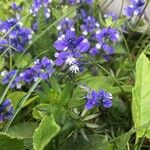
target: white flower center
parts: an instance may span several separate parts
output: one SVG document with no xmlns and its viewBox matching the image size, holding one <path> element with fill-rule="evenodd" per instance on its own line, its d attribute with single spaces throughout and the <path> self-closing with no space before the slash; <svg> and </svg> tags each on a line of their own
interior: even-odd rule
<svg viewBox="0 0 150 150">
<path fill-rule="evenodd" d="M 66 64 L 67 64 L 71 65 L 75 63 L 76 62 L 76 58 L 75 58 L 71 56 L 70 56 L 65 60 Z"/>
<path fill-rule="evenodd" d="M 79 72 L 79 67 L 75 64 L 70 67 L 69 68 L 70 71 L 75 73 Z"/>
</svg>

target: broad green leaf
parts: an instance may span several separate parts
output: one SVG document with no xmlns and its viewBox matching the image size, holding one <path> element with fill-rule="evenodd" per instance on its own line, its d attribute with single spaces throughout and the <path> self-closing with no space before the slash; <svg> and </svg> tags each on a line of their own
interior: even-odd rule
<svg viewBox="0 0 150 150">
<path fill-rule="evenodd" d="M 46 83 L 42 83 L 41 87 L 41 91 L 38 91 L 38 94 L 42 103 L 57 103 L 59 100 L 59 95 L 57 91 L 58 90 L 56 90 L 52 88 L 47 84 Z"/>
<path fill-rule="evenodd" d="M 35 131 L 33 138 L 33 146 L 35 150 L 43 150 L 46 145 L 57 135 L 60 130 L 60 128 L 56 123 L 53 117 L 54 116 L 45 116 L 42 120 L 39 126 Z"/>
<path fill-rule="evenodd" d="M 126 150 L 127 144 L 127 143 L 130 139 L 131 135 L 135 132 L 134 131 L 132 128 L 129 132 L 123 134 L 118 137 L 116 137 L 115 140 L 114 138 L 112 143 L 115 145 L 116 149 L 121 150 Z"/>
<path fill-rule="evenodd" d="M 150 78 L 149 80 L 150 74 L 150 62 L 147 57 L 143 54 L 142 53 L 138 60 L 136 64 L 136 76 L 135 87 L 134 87 L 132 92 L 133 96 L 132 103 L 132 112 L 134 124 L 135 128 L 137 128 L 149 122 L 150 120 Z M 145 135 L 145 131 L 146 129 L 150 129 L 150 125 L 148 128 L 143 128 L 142 130 L 138 131 L 137 132 L 137 137 L 141 137 Z M 150 138 L 150 133 L 149 131 L 146 135 L 146 137 Z"/>
<path fill-rule="evenodd" d="M 93 76 L 89 74 L 85 74 L 87 75 L 84 75 L 80 81 L 81 83 L 87 85 L 88 87 L 97 91 L 101 89 L 101 88 L 106 90 L 110 88 L 112 86 L 112 82 L 113 83 L 111 78 L 110 77 L 106 77 L 101 74 L 97 76 Z"/>
<path fill-rule="evenodd" d="M 24 144 L 26 149 L 32 149 L 33 145 L 32 144 L 32 139 L 34 131 L 38 126 L 38 124 L 33 122 L 23 122 L 25 123 L 18 124 L 9 128 L 7 132 L 8 135 L 14 138 L 23 139 Z"/>
<path fill-rule="evenodd" d="M 24 150 L 24 147 L 23 140 L 15 138 L 12 138 L 6 134 L 2 133 L 0 133 L 0 149 L 3 150 Z"/>
<path fill-rule="evenodd" d="M 37 123 L 29 122 L 23 122 L 25 123 L 21 123 L 14 126 L 10 127 L 6 133 L 10 136 L 14 138 L 22 139 L 25 138 L 32 138 L 34 131 L 38 126 L 37 127 Z"/>
<path fill-rule="evenodd" d="M 58 149 L 61 150 L 112 150 L 109 145 L 108 142 L 108 141 L 107 137 L 96 134 L 92 135 L 90 135 L 88 136 L 89 142 L 85 141 L 82 136 L 78 137 L 77 138 L 74 142 L 74 140 L 70 138 L 64 145 L 61 145 L 63 146 Z"/>
<path fill-rule="evenodd" d="M 29 66 L 32 61 L 32 58 L 30 54 L 28 53 L 24 55 L 23 58 L 24 59 L 21 59 L 19 63 L 16 64 L 16 67 L 20 68 L 24 68 L 25 67 L 29 64 Z M 14 58 L 13 56 L 14 61 L 18 59 L 20 56 L 20 54 L 15 54 Z"/>
<path fill-rule="evenodd" d="M 48 104 L 41 104 L 37 105 L 35 108 L 34 106 L 33 113 L 32 114 L 34 118 L 38 120 L 42 120 L 44 116 L 45 117 L 47 113 L 46 109 L 47 111 Z"/>
<path fill-rule="evenodd" d="M 86 101 L 85 98 L 82 97 L 86 97 L 84 96 L 88 93 L 84 91 L 86 90 L 82 89 L 87 87 L 82 86 L 84 87 L 80 86 L 82 87 L 78 86 L 73 90 L 73 94 L 70 101 L 69 102 L 68 107 L 71 108 L 76 108 L 84 105 Z"/>
<path fill-rule="evenodd" d="M 12 100 L 12 103 L 14 107 L 15 108 L 17 104 L 21 99 L 22 98 L 26 95 L 26 93 L 22 91 L 17 91 L 15 92 L 10 93 L 7 95 L 7 99 L 8 98 Z"/>
<path fill-rule="evenodd" d="M 73 83 L 69 81 L 65 84 L 65 85 L 60 97 L 60 99 L 62 104 L 67 104 L 70 100 L 71 95 L 73 90 Z"/>
<path fill-rule="evenodd" d="M 53 89 L 59 93 L 61 93 L 61 87 L 59 83 L 58 82 L 56 77 L 52 76 L 50 79 L 51 86 Z"/>
</svg>

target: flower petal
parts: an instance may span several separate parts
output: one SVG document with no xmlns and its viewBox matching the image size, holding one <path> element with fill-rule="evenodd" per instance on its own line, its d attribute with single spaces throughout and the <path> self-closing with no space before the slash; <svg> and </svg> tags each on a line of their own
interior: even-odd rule
<svg viewBox="0 0 150 150">
<path fill-rule="evenodd" d="M 112 105 L 112 101 L 110 99 L 107 99 L 103 100 L 103 106 L 106 108 L 110 108 Z"/>
<path fill-rule="evenodd" d="M 54 43 L 54 47 L 58 50 L 60 51 L 66 49 L 64 48 L 68 48 L 67 47 L 66 43 L 62 40 L 58 40 Z"/>
<path fill-rule="evenodd" d="M 67 30 L 66 34 L 66 38 L 67 40 L 72 39 L 76 39 L 76 33 L 74 31 L 68 30 Z"/>
<path fill-rule="evenodd" d="M 87 52 L 90 47 L 90 41 L 89 43 L 87 39 L 84 39 L 78 46 L 78 51 L 79 49 L 81 53 Z"/>
<path fill-rule="evenodd" d="M 55 64 L 58 66 L 60 66 L 66 61 L 60 58 L 59 58 L 55 60 Z"/>
<path fill-rule="evenodd" d="M 88 109 L 88 110 L 93 108 L 93 104 L 91 100 L 87 101 L 87 103 L 85 105 L 86 109 Z"/>
</svg>

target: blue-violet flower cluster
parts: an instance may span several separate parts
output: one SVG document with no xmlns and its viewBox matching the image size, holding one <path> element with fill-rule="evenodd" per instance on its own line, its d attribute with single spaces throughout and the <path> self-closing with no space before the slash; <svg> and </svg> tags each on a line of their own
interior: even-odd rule
<svg viewBox="0 0 150 150">
<path fill-rule="evenodd" d="M 82 58 L 83 54 L 88 51 L 88 50 L 90 47 L 90 43 L 87 38 L 83 36 L 77 37 L 75 32 L 73 29 L 73 31 L 68 29 L 66 32 L 66 34 L 61 34 L 63 35 L 59 36 L 57 40 L 54 44 L 54 46 L 57 50 L 57 52 L 55 54 L 56 60 L 55 62 L 57 66 L 60 66 L 64 64 L 68 65 L 70 71 L 75 73 L 79 71 L 80 70 L 79 66 L 79 62 L 78 59 Z"/>
<path fill-rule="evenodd" d="M 88 110 L 93 108 L 94 107 L 100 106 L 101 105 L 105 108 L 110 108 L 112 105 L 112 100 L 113 98 L 111 94 L 106 92 L 105 90 L 101 90 L 97 92 L 94 90 L 92 91 L 89 93 L 88 93 L 86 97 L 87 101 L 85 105 L 86 109 L 88 109 Z"/>
<path fill-rule="evenodd" d="M 53 67 L 54 65 L 53 61 L 47 58 L 48 57 L 43 57 L 40 61 L 40 59 L 35 60 L 35 61 L 33 66 L 28 68 L 19 74 L 20 75 L 16 75 L 16 72 L 16 70 L 12 70 L 9 72 L 2 72 L 1 75 L 4 76 L 2 80 L 3 85 L 4 84 L 8 84 L 12 78 L 12 77 L 16 76 L 11 85 L 11 88 L 17 88 L 17 89 L 21 88 L 22 84 L 25 83 L 30 83 L 35 81 L 40 78 L 40 79 L 45 80 L 51 77 L 51 76 L 54 72 L 55 71 Z"/>
<path fill-rule="evenodd" d="M 11 18 L 5 21 L 0 20 L 0 31 L 2 35 L 6 35 L 4 34 L 8 33 L 5 37 L 4 39 L 0 39 L 0 51 L 3 51 L 10 46 L 11 46 L 12 50 L 15 51 L 20 52 L 24 51 L 27 44 L 31 41 L 33 33 L 34 32 L 30 29 L 22 27 L 22 23 L 18 20 L 15 18 Z"/>
<path fill-rule="evenodd" d="M 34 31 L 36 32 L 38 29 L 38 14 L 39 10 L 43 7 L 44 11 L 45 20 L 49 19 L 51 15 L 51 9 L 50 11 L 49 6 L 52 2 L 52 0 L 33 0 L 32 6 L 30 10 L 30 13 L 33 15 L 34 19 L 31 26 Z"/>
<path fill-rule="evenodd" d="M 129 18 L 133 17 L 134 16 L 138 16 L 142 13 L 145 3 L 145 1 L 143 0 L 130 0 L 130 4 L 131 3 L 129 7 L 128 5 L 125 9 L 124 7 L 124 15 L 128 17 Z"/>
<path fill-rule="evenodd" d="M 85 3 L 89 5 L 90 5 L 95 1 L 93 0 L 66 0 L 64 1 L 70 4 L 70 5 L 74 5 L 80 3 Z"/>
<path fill-rule="evenodd" d="M 13 107 L 11 103 L 11 100 L 10 99 L 6 99 L 4 102 L 3 101 L 1 105 L 0 103 L 0 123 L 3 123 L 4 121 L 8 121 L 11 117 L 12 116 L 14 111 Z"/>
</svg>

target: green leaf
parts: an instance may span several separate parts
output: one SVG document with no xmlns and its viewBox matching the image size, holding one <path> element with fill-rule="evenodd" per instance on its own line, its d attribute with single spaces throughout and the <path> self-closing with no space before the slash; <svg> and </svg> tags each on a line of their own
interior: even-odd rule
<svg viewBox="0 0 150 150">
<path fill-rule="evenodd" d="M 50 82 L 53 89 L 59 93 L 61 93 L 61 87 L 59 83 L 58 82 L 56 77 L 52 76 L 50 79 Z"/>
<path fill-rule="evenodd" d="M 93 76 L 89 74 L 87 74 L 83 76 L 81 80 L 80 79 L 81 84 L 85 84 L 86 85 L 92 89 L 96 90 L 97 91 L 101 89 L 101 88 L 106 90 L 110 88 L 112 86 L 112 82 L 113 83 L 111 78 L 110 77 L 106 77 L 101 74 L 97 76 Z"/>
<path fill-rule="evenodd" d="M 112 26 L 113 20 L 112 22 L 112 17 L 109 17 L 105 20 L 106 24 L 107 28 L 108 27 Z"/>
<path fill-rule="evenodd" d="M 115 142 L 113 142 L 116 148 L 117 149 L 121 150 L 125 150 L 127 145 L 127 143 L 130 139 L 131 135 L 135 132 L 134 131 L 132 128 L 129 132 L 125 133 L 118 137 L 112 140 Z"/>
<path fill-rule="evenodd" d="M 72 93 L 73 87 L 73 83 L 68 81 L 65 85 L 65 86 L 61 94 L 60 99 L 62 104 L 67 104 L 70 100 L 71 95 Z"/>
<path fill-rule="evenodd" d="M 46 145 L 57 135 L 60 130 L 60 128 L 56 123 L 53 117 L 54 116 L 47 116 L 43 118 L 39 126 L 35 131 L 33 138 L 33 146 L 35 150 L 43 150 Z"/>
<path fill-rule="evenodd" d="M 12 100 L 12 103 L 14 107 L 15 108 L 17 104 L 21 99 L 22 98 L 26 95 L 26 93 L 22 91 L 16 91 L 18 92 L 13 92 L 8 94 L 7 97 L 8 98 Z"/>
<path fill-rule="evenodd" d="M 8 135 L 14 138 L 23 139 L 24 144 L 27 150 L 28 149 L 32 149 L 33 145 L 32 147 L 32 139 L 34 131 L 38 126 L 38 124 L 33 122 L 24 122 L 26 123 L 21 123 L 16 125 L 9 128 L 7 132 Z"/>
<path fill-rule="evenodd" d="M 63 146 L 58 149 L 61 150 L 110 150 L 110 148 L 108 148 L 108 141 L 107 137 L 96 134 L 92 135 L 90 135 L 88 136 L 89 142 L 85 141 L 82 136 L 78 137 L 75 141 L 70 138 L 64 145 L 61 145 Z"/>
<path fill-rule="evenodd" d="M 143 54 L 142 53 L 138 60 L 136 64 L 136 77 L 135 86 L 132 91 L 133 96 L 132 105 L 132 112 L 134 124 L 135 128 L 137 128 L 149 122 L 150 120 L 150 84 L 150 79 L 149 81 L 150 73 L 150 62 L 147 57 Z M 142 130 L 138 131 L 137 132 L 137 137 L 141 137 L 145 135 L 145 131 L 146 129 L 150 129 L 150 125 L 148 128 L 143 128 Z M 146 135 L 147 138 L 150 138 L 150 133 L 149 131 Z"/>
<path fill-rule="evenodd" d="M 23 140 L 15 138 L 12 138 L 6 134 L 2 133 L 0 133 L 0 149 L 3 150 L 24 150 L 24 147 Z"/>
<path fill-rule="evenodd" d="M 22 139 L 25 138 L 32 138 L 34 130 L 37 128 L 37 123 L 29 122 L 23 122 L 25 123 L 21 123 L 14 126 L 10 127 L 6 133 L 10 136 L 14 138 Z"/>
<path fill-rule="evenodd" d="M 24 59 L 21 59 L 19 63 L 16 63 L 16 67 L 20 68 L 24 68 L 25 67 L 32 62 L 32 58 L 30 54 L 28 53 L 24 55 L 23 58 Z M 15 54 L 13 58 L 15 62 L 16 59 L 17 61 L 20 56 L 20 54 Z"/>
<path fill-rule="evenodd" d="M 32 113 L 34 118 L 38 120 L 42 120 L 44 116 L 45 117 L 47 113 L 46 109 L 47 111 L 48 104 L 40 104 L 38 105 L 35 107 L 34 106 L 33 112 L 34 113 Z"/>
</svg>

